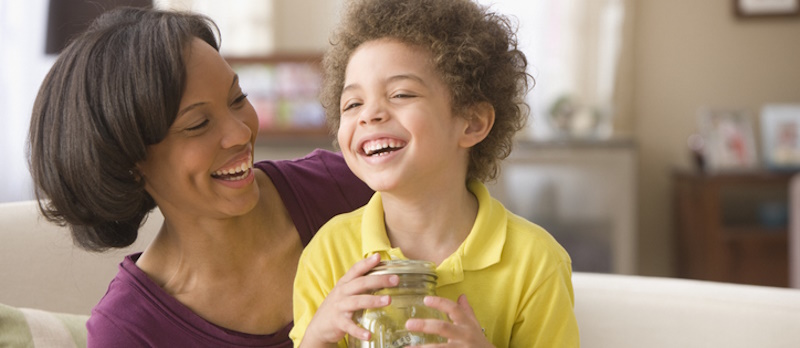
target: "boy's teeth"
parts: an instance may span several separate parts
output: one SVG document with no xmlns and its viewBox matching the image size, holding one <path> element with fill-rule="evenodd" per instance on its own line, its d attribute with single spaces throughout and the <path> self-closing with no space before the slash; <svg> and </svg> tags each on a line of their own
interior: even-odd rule
<svg viewBox="0 0 800 348">
<path fill-rule="evenodd" d="M 393 149 L 401 147 L 404 145 L 402 142 L 394 140 L 381 140 L 375 141 L 365 143 L 362 149 L 366 155 L 372 155 L 381 150 L 386 149 Z"/>
</svg>

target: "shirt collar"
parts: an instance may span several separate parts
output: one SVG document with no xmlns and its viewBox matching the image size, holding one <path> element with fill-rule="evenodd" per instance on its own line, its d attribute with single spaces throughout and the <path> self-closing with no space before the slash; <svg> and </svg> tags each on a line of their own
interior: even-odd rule
<svg viewBox="0 0 800 348">
<path fill-rule="evenodd" d="M 401 259 L 407 259 L 402 253 L 399 248 L 393 248 L 386 233 L 384 215 L 380 192 L 376 192 L 367 204 L 365 205 L 362 217 L 361 231 L 362 241 L 362 257 L 365 258 L 375 253 L 379 253 L 382 260 Z"/>
<path fill-rule="evenodd" d="M 507 212 L 500 202 L 492 198 L 484 184 L 476 180 L 471 180 L 468 184 L 468 188 L 477 198 L 479 207 L 475 222 L 468 236 L 458 249 L 437 267 L 438 286 L 460 282 L 463 278 L 463 272 L 484 269 L 500 261 L 501 256 L 506 237 L 507 223 Z"/>
<path fill-rule="evenodd" d="M 438 286 L 460 282 L 463 278 L 464 271 L 470 271 L 479 270 L 490 266 L 500 261 L 503 247 L 506 238 L 507 218 L 507 212 L 500 202 L 492 198 L 484 184 L 476 180 L 469 180 L 468 189 L 476 196 L 479 206 L 475 222 L 468 236 L 455 252 L 446 258 L 437 268 Z M 362 256 L 366 257 L 374 253 L 380 253 L 383 259 L 407 259 L 398 248 L 392 248 L 386 232 L 383 209 L 380 193 L 376 192 L 364 208 L 361 228 L 362 242 Z"/>
</svg>

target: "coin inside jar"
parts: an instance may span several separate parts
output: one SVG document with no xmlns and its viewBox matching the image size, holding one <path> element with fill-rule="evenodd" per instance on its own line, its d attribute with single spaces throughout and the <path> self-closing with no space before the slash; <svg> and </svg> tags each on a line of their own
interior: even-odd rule
<svg viewBox="0 0 800 348">
<path fill-rule="evenodd" d="M 423 304 L 424 296 L 435 295 L 435 291 L 437 279 L 434 262 L 415 260 L 388 260 L 380 263 L 367 274 L 397 274 L 400 280 L 396 287 L 380 289 L 372 293 L 376 295 L 390 295 L 391 303 L 384 307 L 359 311 L 354 314 L 354 320 L 373 334 L 368 342 L 349 335 L 348 340 L 348 348 L 395 348 L 432 343 L 443 343 L 447 340 L 439 336 L 417 332 L 412 332 L 405 329 L 405 324 L 408 319 L 415 318 L 447 320 L 446 316 L 439 311 Z"/>
</svg>

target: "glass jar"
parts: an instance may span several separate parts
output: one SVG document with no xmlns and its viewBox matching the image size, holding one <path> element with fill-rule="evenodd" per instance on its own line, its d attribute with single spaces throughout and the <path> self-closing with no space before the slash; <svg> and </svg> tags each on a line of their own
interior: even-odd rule
<svg viewBox="0 0 800 348">
<path fill-rule="evenodd" d="M 396 348 L 429 343 L 445 343 L 446 339 L 433 335 L 408 331 L 405 327 L 406 321 L 411 318 L 436 319 L 447 320 L 446 314 L 423 304 L 424 296 L 435 295 L 436 279 L 435 264 L 427 261 L 409 260 L 391 260 L 382 262 L 367 274 L 395 274 L 399 276 L 399 282 L 396 287 L 380 289 L 372 293 L 376 295 L 391 295 L 391 303 L 384 307 L 359 311 L 354 314 L 354 320 L 372 333 L 370 341 L 363 341 L 355 337 L 348 336 L 348 348 Z"/>
</svg>

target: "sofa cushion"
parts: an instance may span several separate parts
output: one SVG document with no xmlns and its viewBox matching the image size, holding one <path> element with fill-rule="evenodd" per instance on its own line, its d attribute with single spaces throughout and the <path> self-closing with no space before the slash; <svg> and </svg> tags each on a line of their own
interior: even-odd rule
<svg viewBox="0 0 800 348">
<path fill-rule="evenodd" d="M 87 334 L 85 326 L 88 316 L 71 314 L 58 313 L 26 308 L 18 308 L 0 304 L 0 347 L 83 347 L 87 345 L 86 338 Z"/>
<path fill-rule="evenodd" d="M 91 253 L 74 247 L 69 229 L 47 221 L 38 211 L 38 203 L 34 201 L 0 203 L 0 303 L 19 308 L 35 308 L 53 312 L 81 314 L 88 315 L 95 304 L 101 299 L 118 270 L 118 265 L 126 255 L 144 250 L 160 228 L 163 218 L 157 209 L 149 215 L 146 222 L 140 230 L 136 243 L 127 248 L 100 253 Z"/>
</svg>

